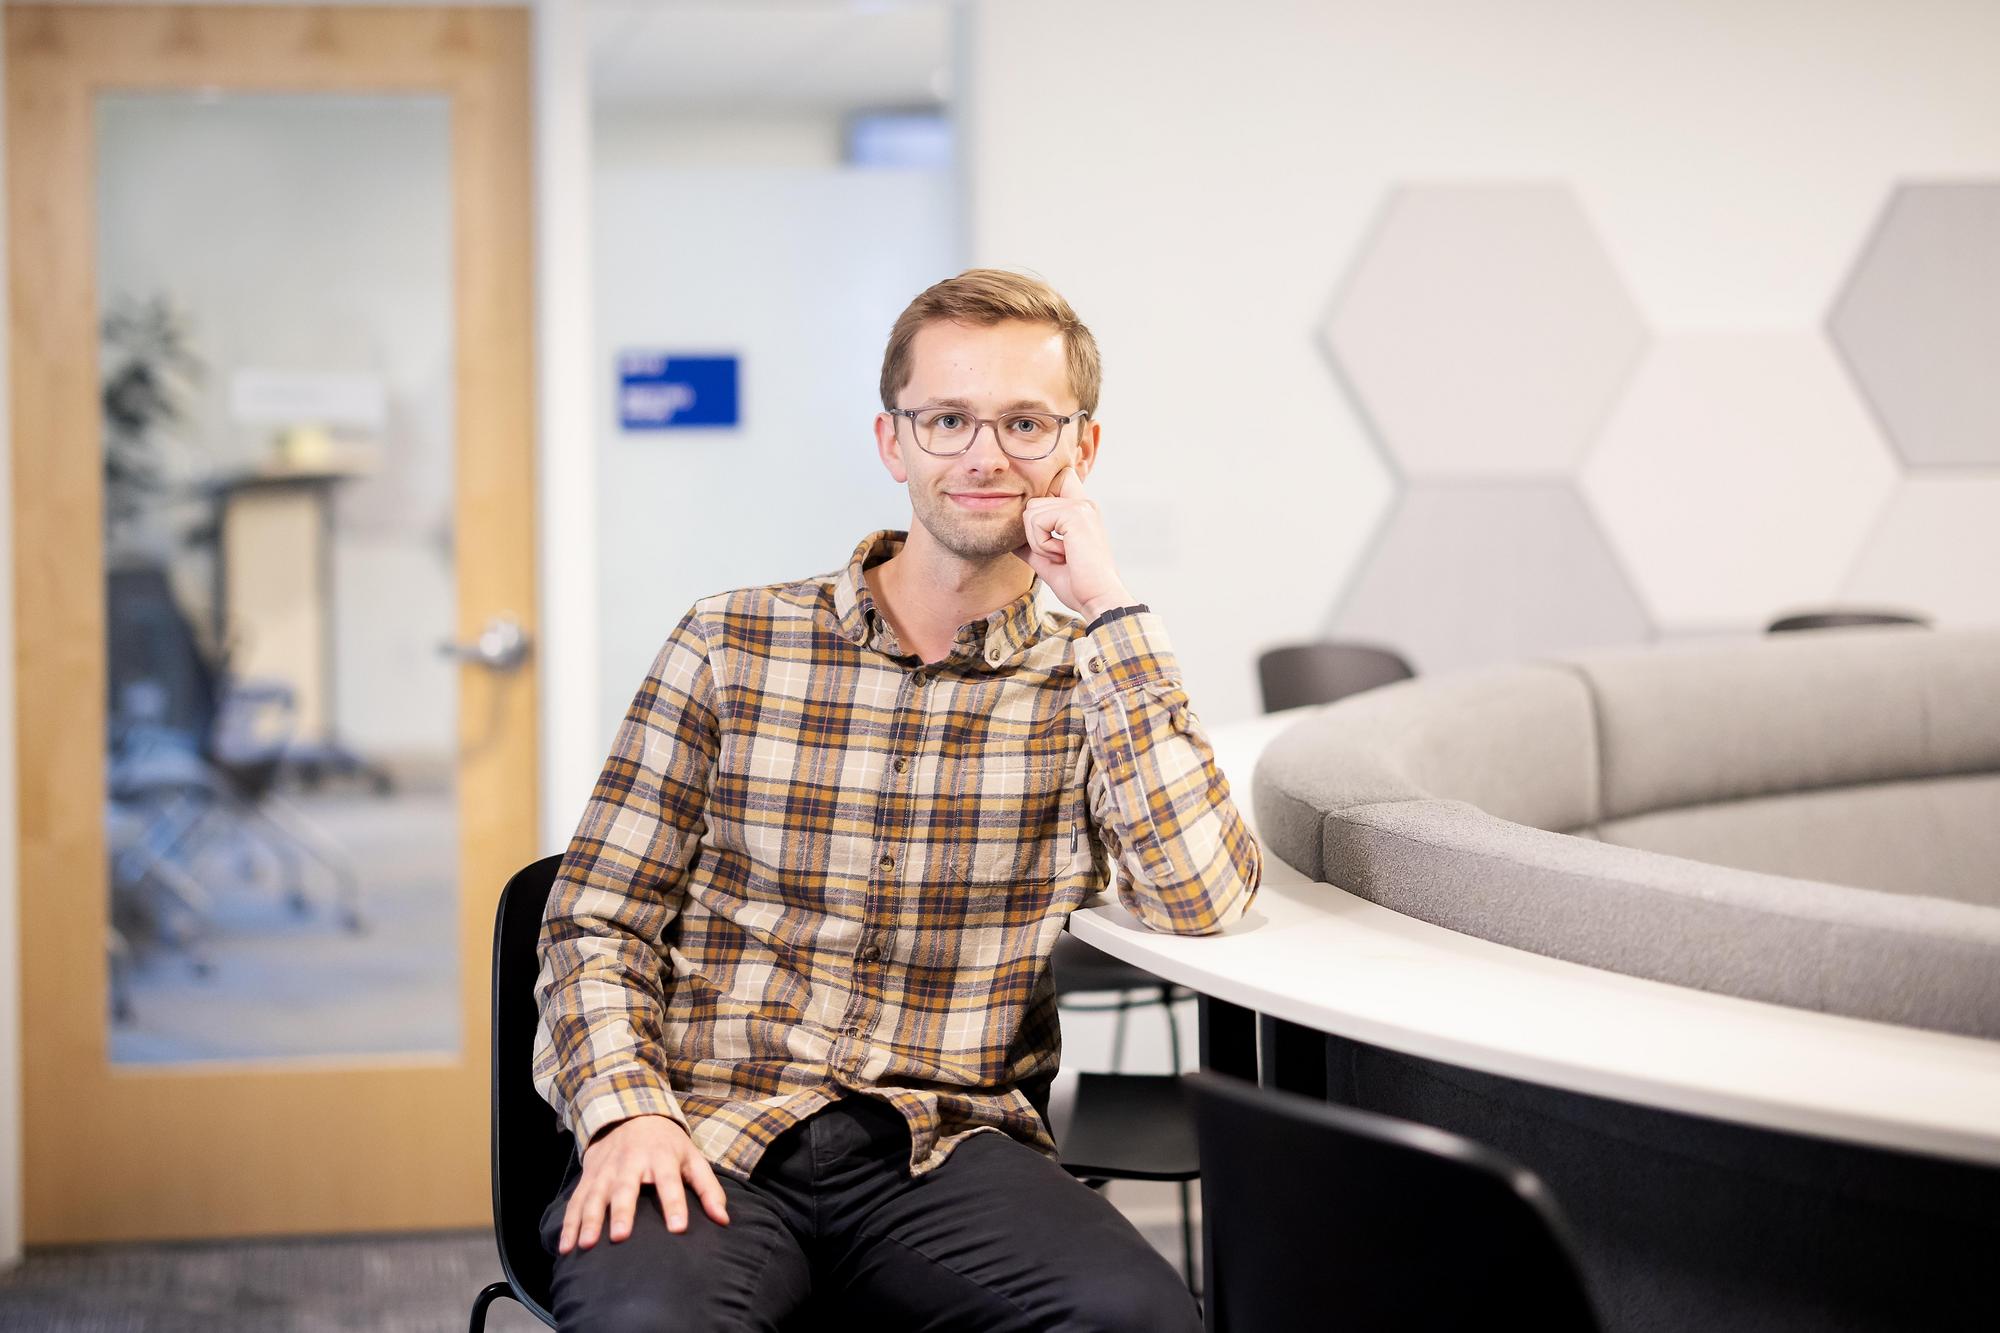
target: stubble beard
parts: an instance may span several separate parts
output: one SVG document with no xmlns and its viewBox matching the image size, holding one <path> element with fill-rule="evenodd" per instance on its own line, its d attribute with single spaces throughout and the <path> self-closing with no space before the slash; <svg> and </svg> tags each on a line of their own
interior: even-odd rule
<svg viewBox="0 0 2000 1333">
<path fill-rule="evenodd" d="M 913 506 L 916 518 L 927 530 L 940 547 L 961 559 L 982 564 L 1012 552 L 1025 542 L 1018 511 L 999 511 L 983 515 L 957 509 L 942 492 L 913 493 Z"/>
</svg>

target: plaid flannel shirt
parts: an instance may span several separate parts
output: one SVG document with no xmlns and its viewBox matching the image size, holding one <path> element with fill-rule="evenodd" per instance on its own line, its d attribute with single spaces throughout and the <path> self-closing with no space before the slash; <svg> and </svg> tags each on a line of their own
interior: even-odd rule
<svg viewBox="0 0 2000 1333">
<path fill-rule="evenodd" d="M 540 935 L 533 1081 L 583 1148 L 605 1125 L 646 1112 L 672 1117 L 714 1166 L 748 1180 L 764 1149 L 793 1124 L 851 1091 L 884 1099 L 909 1121 L 912 1175 L 934 1169 L 971 1132 L 1000 1131 L 1056 1157 L 1044 1114 L 1062 1046 L 1049 958 L 1070 910 L 1106 888 L 1114 858 L 1118 899 L 1154 930 L 1213 933 L 1242 914 L 1260 882 L 1261 858 L 1192 711 L 1160 619 L 1147 609 L 1111 611 L 1092 624 L 1038 607 L 1041 580 L 1003 609 L 961 626 L 947 659 L 929 665 L 902 649 L 871 597 L 863 571 L 899 550 L 906 533 L 883 529 L 864 538 L 842 570 L 798 582 L 737 590 L 699 600 L 675 626 L 634 697 L 559 870 Z"/>
</svg>

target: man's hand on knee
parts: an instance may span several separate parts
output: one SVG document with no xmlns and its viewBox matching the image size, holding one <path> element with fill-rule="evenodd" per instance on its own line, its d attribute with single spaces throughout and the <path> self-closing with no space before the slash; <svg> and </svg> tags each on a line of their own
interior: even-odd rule
<svg viewBox="0 0 2000 1333">
<path fill-rule="evenodd" d="M 682 1232 L 686 1225 L 685 1179 L 702 1201 L 706 1213 L 719 1225 L 728 1225 L 725 1193 L 709 1164 L 679 1124 L 664 1115 L 643 1115 L 624 1120 L 600 1132 L 584 1150 L 581 1175 L 565 1211 L 559 1253 L 567 1254 L 576 1244 L 588 1249 L 595 1243 L 608 1207 L 612 1242 L 622 1241 L 631 1234 L 641 1186 L 653 1184 L 669 1231 Z"/>
</svg>

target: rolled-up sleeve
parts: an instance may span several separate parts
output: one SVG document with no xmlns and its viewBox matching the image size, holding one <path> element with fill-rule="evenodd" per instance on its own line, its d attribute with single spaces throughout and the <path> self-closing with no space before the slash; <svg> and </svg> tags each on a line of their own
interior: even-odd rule
<svg viewBox="0 0 2000 1333">
<path fill-rule="evenodd" d="M 1192 711 L 1162 622 L 1150 609 L 1105 616 L 1075 641 L 1074 652 L 1090 759 L 1087 787 L 1091 827 L 1118 865 L 1118 899 L 1151 929 L 1180 934 L 1206 934 L 1222 929 L 1245 912 L 1261 879 L 1261 851 L 1233 801 L 1208 737 Z"/>
</svg>

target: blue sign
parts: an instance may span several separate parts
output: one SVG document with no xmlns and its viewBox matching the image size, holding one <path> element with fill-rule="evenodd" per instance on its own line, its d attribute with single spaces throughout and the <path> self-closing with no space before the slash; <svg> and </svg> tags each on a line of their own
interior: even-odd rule
<svg viewBox="0 0 2000 1333">
<path fill-rule="evenodd" d="M 619 356 L 619 418 L 623 430 L 639 430 L 702 427 L 731 427 L 739 425 L 738 358 L 734 356 L 670 356 L 662 353 L 626 352 Z"/>
</svg>

